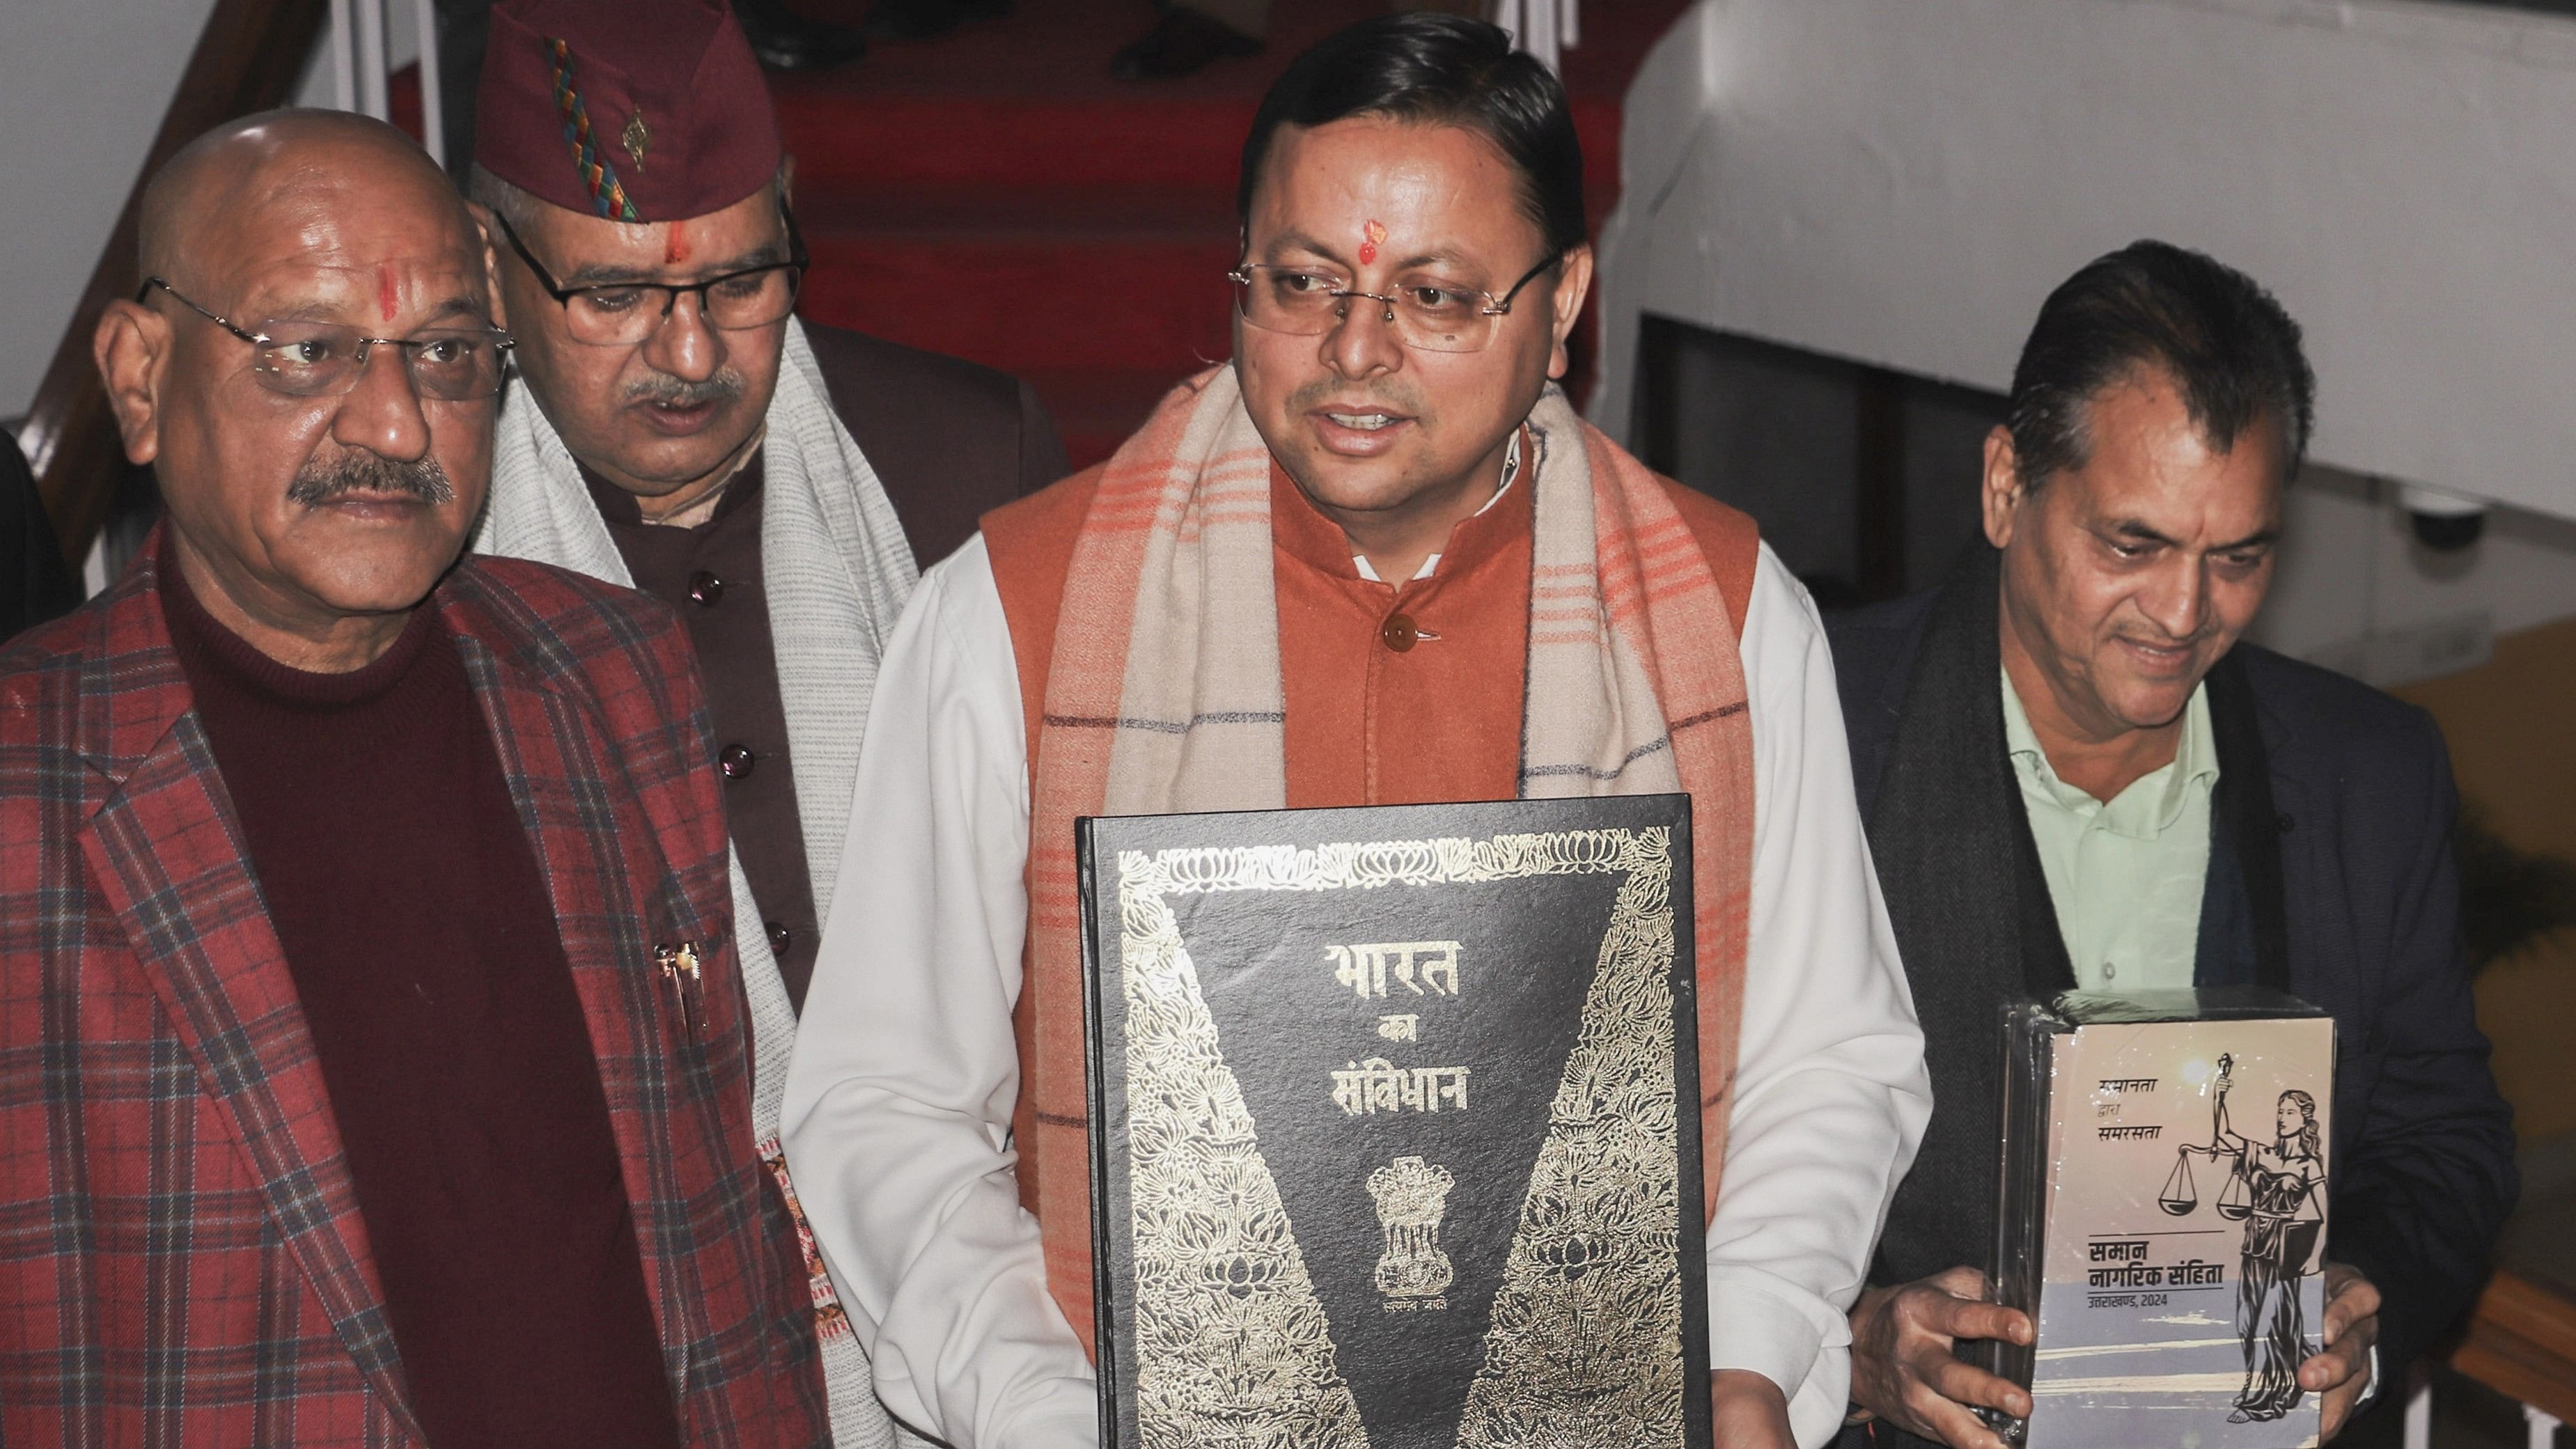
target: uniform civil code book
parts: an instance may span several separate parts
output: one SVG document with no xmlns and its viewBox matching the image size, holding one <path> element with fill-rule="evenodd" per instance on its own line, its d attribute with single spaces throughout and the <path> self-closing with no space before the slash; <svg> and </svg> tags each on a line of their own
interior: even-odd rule
<svg viewBox="0 0 2576 1449">
<path fill-rule="evenodd" d="M 2033 1345 L 1987 1344 L 1988 1366 L 2031 1389 L 2033 1415 L 1997 1427 L 2031 1449 L 2288 1449 L 2318 1443 L 2321 1402 L 2295 1381 L 2297 1365 L 2319 1349 L 2324 1300 L 2320 1258 L 2328 1216 L 2335 1029 L 2331 1017 L 2285 994 L 2249 987 L 2111 995 L 2078 993 L 2006 1010 L 2003 1166 L 1994 1273 L 1997 1299 L 2032 1315 Z"/>
<path fill-rule="evenodd" d="M 1088 1005 L 1098 1353 L 1104 1443 L 1125 1449 L 1443 1449 L 1509 1445 L 1702 1448 L 1709 1440 L 1688 798 L 1673 796 L 1089 819 L 1078 823 Z"/>
</svg>

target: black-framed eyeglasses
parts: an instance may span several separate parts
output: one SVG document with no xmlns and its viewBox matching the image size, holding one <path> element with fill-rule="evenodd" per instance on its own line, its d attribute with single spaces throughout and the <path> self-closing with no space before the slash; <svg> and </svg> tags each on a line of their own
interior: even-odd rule
<svg viewBox="0 0 2576 1449">
<path fill-rule="evenodd" d="M 423 398 L 445 401 L 479 401 L 497 395 L 506 376 L 506 357 L 516 343 L 507 333 L 491 328 L 431 329 L 406 338 L 369 337 L 356 327 L 317 321 L 271 320 L 246 328 L 183 295 L 159 276 L 146 277 L 134 300 L 145 305 L 156 288 L 254 348 L 253 377 L 267 390 L 295 397 L 338 396 L 355 389 L 375 346 L 398 348 L 415 394 Z"/>
<path fill-rule="evenodd" d="M 1489 345 L 1521 289 L 1563 260 L 1563 253 L 1553 253 L 1539 261 L 1503 294 L 1427 282 L 1400 287 L 1390 294 L 1366 293 L 1328 270 L 1313 266 L 1243 263 L 1226 274 L 1237 289 L 1238 313 L 1253 327 L 1293 335 L 1321 335 L 1333 331 L 1347 317 L 1351 300 L 1362 297 L 1382 305 L 1383 319 L 1401 345 L 1422 350 L 1458 353 L 1479 351 Z"/>
<path fill-rule="evenodd" d="M 789 259 L 724 273 L 692 283 L 621 282 L 565 287 L 532 252 L 505 216 L 493 214 L 507 242 L 551 297 L 563 307 L 572 338 L 583 343 L 608 346 L 631 345 L 646 340 L 669 319 L 681 295 L 696 294 L 701 316 L 713 327 L 724 330 L 747 330 L 773 325 L 791 314 L 810 260 L 790 209 L 782 201 L 780 208 L 789 247 Z"/>
</svg>

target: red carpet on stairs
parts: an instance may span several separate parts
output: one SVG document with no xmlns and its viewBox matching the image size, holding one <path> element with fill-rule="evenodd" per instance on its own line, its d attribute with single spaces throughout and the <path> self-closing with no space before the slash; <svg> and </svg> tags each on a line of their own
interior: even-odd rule
<svg viewBox="0 0 2576 1449">
<path fill-rule="evenodd" d="M 787 147 L 795 155 L 797 215 L 816 260 L 801 307 L 806 317 L 980 362 L 1029 379 L 1055 414 L 1077 467 L 1105 458 L 1176 380 L 1230 353 L 1227 269 L 1236 261 L 1233 207 L 1240 147 L 1263 89 L 1299 50 L 1338 27 L 1385 10 L 1383 0 L 1304 0 L 1280 4 L 1267 53 L 1176 82 L 1124 83 L 1107 78 L 1110 53 L 1145 30 L 1154 12 L 1141 0 L 1018 0 L 1015 14 L 920 44 L 878 44 L 864 60 L 820 76 L 772 76 Z M 1616 199 L 1620 101 L 1643 53 L 1687 6 L 1682 0 L 1596 0 L 1584 6 L 1582 43 L 1563 62 L 1585 147 L 1591 220 L 1596 229 Z M 856 20 L 867 0 L 809 0 L 799 7 L 819 17 Z"/>
<path fill-rule="evenodd" d="M 1333 30 L 1386 10 L 1385 0 L 1283 0 L 1266 53 L 1175 82 L 1127 83 L 1107 77 L 1109 55 L 1144 30 L 1155 12 L 1144 0 L 1017 0 L 1015 13 L 926 43 L 877 45 L 863 61 L 820 75 L 771 76 L 786 145 L 795 158 L 796 212 L 816 262 L 799 309 L 809 319 L 980 362 L 1030 380 L 1054 415 L 1077 467 L 1106 458 L 1178 379 L 1230 355 L 1228 268 L 1237 260 L 1234 198 L 1241 146 L 1262 92 L 1295 54 Z M 1688 0 L 1593 0 L 1582 8 L 1582 43 L 1565 53 L 1562 67 L 1585 148 L 1589 218 L 1596 231 L 1617 201 L 1621 100 L 1646 50 L 1688 7 Z M 419 134 L 418 71 L 408 67 L 393 79 L 396 121 Z M 1576 335 L 1569 392 L 1584 397 L 1593 371 L 1590 306 Z M 855 24 L 869 0 L 803 0 L 801 11 Z"/>
</svg>

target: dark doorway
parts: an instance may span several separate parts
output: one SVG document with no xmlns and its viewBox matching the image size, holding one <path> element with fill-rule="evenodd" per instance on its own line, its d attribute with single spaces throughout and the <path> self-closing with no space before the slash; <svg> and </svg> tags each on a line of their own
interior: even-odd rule
<svg viewBox="0 0 2576 1449">
<path fill-rule="evenodd" d="M 2471 3 L 2494 7 L 2535 11 L 2565 15 L 2576 15 L 2576 0 L 2470 0 Z"/>
<path fill-rule="evenodd" d="M 2005 413 L 2001 396 L 1648 314 L 1642 323 L 1634 436 L 1648 466 L 1753 515 L 1773 549 L 1827 609 L 1886 599 L 1937 582 L 1979 532 L 1978 495 L 1984 437 Z"/>
</svg>

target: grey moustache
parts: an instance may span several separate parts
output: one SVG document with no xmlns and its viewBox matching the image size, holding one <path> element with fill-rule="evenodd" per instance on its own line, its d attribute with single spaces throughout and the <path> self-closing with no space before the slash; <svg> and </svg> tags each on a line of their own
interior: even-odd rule
<svg viewBox="0 0 2576 1449">
<path fill-rule="evenodd" d="M 452 483 L 436 459 L 396 460 L 365 452 L 356 452 L 327 467 L 307 467 L 289 487 L 288 499 L 302 506 L 315 507 L 354 493 L 401 494 L 433 506 L 449 504 L 456 497 Z"/>
</svg>

